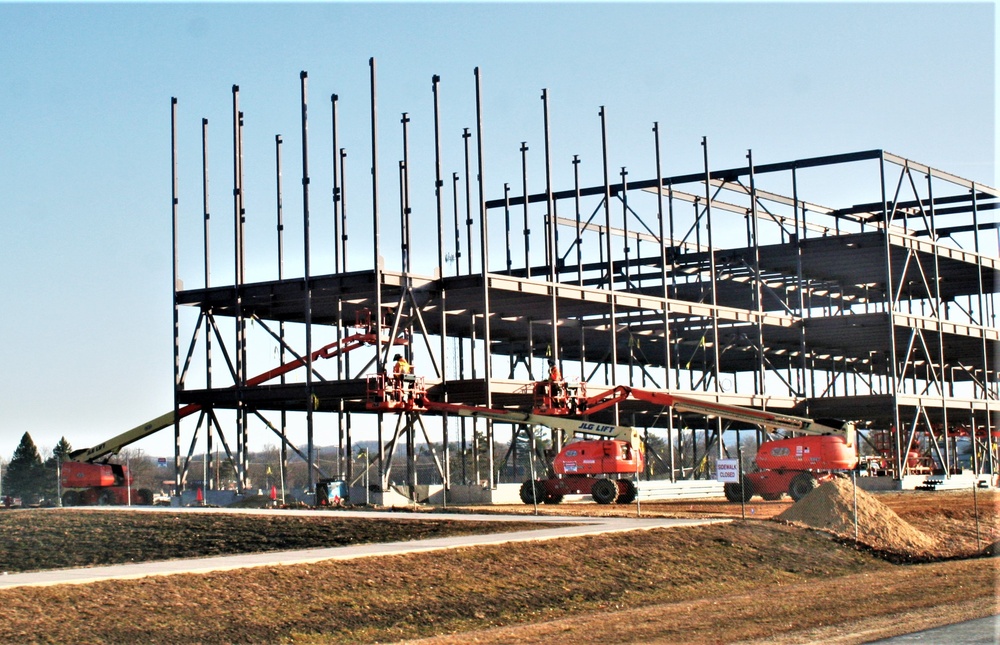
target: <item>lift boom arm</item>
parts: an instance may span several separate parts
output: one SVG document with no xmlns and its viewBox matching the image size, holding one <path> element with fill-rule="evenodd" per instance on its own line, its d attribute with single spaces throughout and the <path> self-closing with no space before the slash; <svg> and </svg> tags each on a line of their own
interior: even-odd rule
<svg viewBox="0 0 1000 645">
<path fill-rule="evenodd" d="M 632 388 L 631 396 L 639 400 L 671 407 L 680 412 L 690 412 L 761 425 L 766 428 L 793 431 L 813 435 L 836 435 L 844 437 L 851 446 L 854 442 L 854 425 L 849 422 L 842 422 L 840 426 L 827 425 L 808 418 L 701 400 L 694 398 L 662 392 L 646 391 Z"/>
<path fill-rule="evenodd" d="M 630 443 L 634 448 L 638 448 L 640 440 L 639 434 L 633 427 L 604 424 L 591 421 L 563 417 L 540 415 L 519 411 L 491 409 L 430 401 L 424 403 L 427 410 L 468 417 L 490 419 L 507 423 L 527 425 L 541 425 L 564 432 L 567 440 L 583 435 L 591 435 L 607 439 L 621 440 Z"/>
<path fill-rule="evenodd" d="M 168 412 L 90 448 L 77 450 L 70 453 L 69 460 L 75 462 L 90 463 L 116 455 L 121 449 L 158 431 L 173 425 L 176 420 L 182 419 L 202 409 L 202 404 L 190 404 L 180 408 L 177 412 Z M 322 347 L 311 354 L 312 361 L 330 358 L 343 354 L 363 346 L 378 343 L 378 335 L 371 333 L 351 335 Z M 306 358 L 297 358 L 247 380 L 246 387 L 256 386 L 288 373 L 306 364 Z M 404 344 L 409 341 L 402 337 L 394 339 L 393 344 Z"/>
</svg>

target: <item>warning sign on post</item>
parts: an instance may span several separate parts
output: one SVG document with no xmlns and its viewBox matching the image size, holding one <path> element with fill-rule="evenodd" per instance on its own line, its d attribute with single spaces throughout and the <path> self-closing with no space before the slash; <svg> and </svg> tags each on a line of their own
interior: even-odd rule
<svg viewBox="0 0 1000 645">
<path fill-rule="evenodd" d="M 720 482 L 733 482 L 738 483 L 740 480 L 739 461 L 735 459 L 720 459 L 716 461 L 717 469 L 717 475 L 716 480 Z"/>
</svg>

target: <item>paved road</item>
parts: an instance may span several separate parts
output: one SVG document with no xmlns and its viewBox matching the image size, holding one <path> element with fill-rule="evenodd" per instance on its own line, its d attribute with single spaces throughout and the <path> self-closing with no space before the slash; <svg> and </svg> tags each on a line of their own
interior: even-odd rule
<svg viewBox="0 0 1000 645">
<path fill-rule="evenodd" d="M 411 541 L 212 557 L 0 575 L 0 588 L 70 584 L 84 584 L 102 580 L 140 578 L 150 576 L 221 571 L 252 567 L 310 563 L 325 560 L 339 560 L 430 551 L 480 545 L 488 545 L 667 527 L 677 527 L 728 521 L 715 519 L 685 519 L 618 517 L 597 518 L 518 515 L 377 512 L 357 511 L 279 511 L 264 509 L 187 509 L 146 507 L 133 512 L 164 512 L 233 513 L 271 515 L 276 514 L 305 516 L 314 515 L 332 518 L 383 518 L 397 520 L 436 520 L 482 522 L 535 522 L 539 524 L 562 524 L 567 526 L 504 533 L 447 537 Z M 121 508 L 103 507 L 109 510 L 121 510 Z"/>
<path fill-rule="evenodd" d="M 1000 616 L 991 616 L 978 619 L 872 642 L 868 645 L 911 645 L 915 644 L 938 645 L 944 644 L 953 645 L 993 645 L 1000 642 Z"/>
</svg>

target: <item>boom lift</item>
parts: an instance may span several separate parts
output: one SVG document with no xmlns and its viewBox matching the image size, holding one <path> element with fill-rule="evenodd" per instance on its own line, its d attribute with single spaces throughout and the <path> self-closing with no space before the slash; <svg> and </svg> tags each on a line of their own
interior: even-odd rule
<svg viewBox="0 0 1000 645">
<path fill-rule="evenodd" d="M 520 498 L 525 503 L 542 502 L 556 505 L 568 494 L 590 494 L 599 504 L 628 503 L 635 499 L 637 492 L 634 482 L 621 476 L 635 475 L 644 468 L 644 460 L 638 432 L 630 427 L 601 424 L 591 421 L 517 411 L 492 409 L 423 400 L 425 410 L 469 417 L 480 417 L 513 424 L 542 425 L 562 432 L 567 443 L 552 461 L 549 478 L 524 481 L 520 490 Z M 599 437 L 593 440 L 582 437 Z"/>
<path fill-rule="evenodd" d="M 67 461 L 62 464 L 60 482 L 64 491 L 62 499 L 64 506 L 96 505 L 153 504 L 153 492 L 147 489 L 132 490 L 133 477 L 126 465 L 109 462 L 123 448 L 173 424 L 177 421 L 201 410 L 201 404 L 188 404 L 175 411 L 168 412 L 90 448 L 76 450 L 71 452 Z M 370 324 L 362 324 L 360 317 L 358 327 L 364 327 L 364 333 L 356 333 L 322 347 L 311 354 L 311 361 L 326 359 L 341 355 L 363 346 L 379 343 L 379 335 L 372 330 Z M 258 386 L 305 365 L 308 360 L 299 357 L 247 380 L 245 387 Z M 403 336 L 390 341 L 394 344 L 405 344 L 409 341 Z"/>
<path fill-rule="evenodd" d="M 556 404 L 549 400 L 536 398 L 535 404 L 569 413 L 592 414 L 629 397 L 675 410 L 755 424 L 769 430 L 784 430 L 809 435 L 773 440 L 762 445 L 756 457 L 758 471 L 746 474 L 742 486 L 737 483 L 726 484 L 723 491 L 730 501 L 747 500 L 756 493 L 767 499 L 778 499 L 786 492 L 796 501 L 807 494 L 822 481 L 831 477 L 831 471 L 854 469 L 858 463 L 855 427 L 853 423 L 832 419 L 814 420 L 802 417 L 707 401 L 686 396 L 619 386 L 595 396 L 587 397 L 585 386 L 572 389 L 563 388 L 562 392 L 578 393 Z M 542 387 L 547 381 L 537 383 L 534 391 L 544 394 L 550 390 Z"/>
<path fill-rule="evenodd" d="M 578 381 L 535 381 L 533 388 L 533 413 L 542 415 L 557 416 L 593 414 L 628 398 L 631 388 L 624 386 L 618 386 L 594 396 L 587 396 L 587 383 Z"/>
<path fill-rule="evenodd" d="M 543 425 L 562 432 L 567 443 L 553 458 L 548 478 L 524 482 L 519 495 L 526 504 L 535 501 L 557 504 L 568 494 L 590 494 L 599 504 L 630 503 L 637 495 L 635 483 L 621 476 L 635 474 L 643 469 L 644 460 L 638 433 L 631 427 L 608 425 L 575 418 L 570 415 L 593 414 L 629 398 L 676 410 L 749 423 L 771 430 L 785 430 L 810 435 L 769 441 L 759 451 L 756 460 L 759 471 L 745 474 L 743 484 L 727 484 L 724 488 L 725 496 L 733 502 L 759 493 L 767 499 L 778 499 L 786 492 L 797 501 L 831 475 L 831 471 L 853 469 L 858 463 L 854 423 L 833 420 L 819 420 L 719 403 L 676 394 L 619 386 L 594 396 L 586 396 L 585 383 L 573 388 L 554 388 L 551 381 L 538 381 L 533 388 L 534 396 L 532 412 L 492 409 L 436 402 L 427 399 L 422 378 L 411 376 L 412 382 L 401 382 L 384 375 L 373 375 L 369 380 L 367 409 L 383 411 L 427 411 L 485 418 L 514 424 Z"/>
<path fill-rule="evenodd" d="M 725 496 L 731 501 L 749 500 L 755 493 L 767 499 L 779 499 L 786 491 L 796 502 L 818 486 L 820 482 L 832 477 L 831 471 L 854 469 L 858 463 L 855 425 L 851 422 L 829 419 L 816 420 L 773 412 L 700 400 L 668 393 L 631 389 L 631 395 L 639 400 L 671 407 L 680 412 L 689 412 L 759 425 L 766 429 L 791 431 L 808 435 L 768 441 L 759 448 L 755 461 L 759 471 L 745 474 L 743 483 L 727 483 L 724 487 Z"/>
</svg>

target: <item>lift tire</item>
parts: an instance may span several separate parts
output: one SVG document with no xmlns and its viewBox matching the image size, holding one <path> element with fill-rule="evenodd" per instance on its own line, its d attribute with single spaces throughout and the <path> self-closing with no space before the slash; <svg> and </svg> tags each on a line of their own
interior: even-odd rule
<svg viewBox="0 0 1000 645">
<path fill-rule="evenodd" d="M 139 489 L 136 496 L 136 503 L 139 505 L 153 505 L 153 500 L 154 496 L 152 491 L 148 489 Z"/>
<path fill-rule="evenodd" d="M 782 491 L 777 493 L 760 494 L 762 498 L 767 501 L 778 501 L 783 497 L 784 493 Z"/>
<path fill-rule="evenodd" d="M 788 491 L 793 500 L 797 502 L 819 486 L 819 483 L 811 473 L 804 472 L 797 475 L 791 480 Z"/>
<path fill-rule="evenodd" d="M 637 487 L 633 481 L 626 479 L 615 480 L 618 490 L 618 496 L 617 503 L 624 504 L 628 504 L 636 500 L 637 494 Z"/>
<path fill-rule="evenodd" d="M 519 496 L 522 502 L 526 504 L 544 503 L 546 500 L 546 491 L 544 482 L 541 480 L 527 480 L 520 485 Z"/>
<path fill-rule="evenodd" d="M 114 498 L 113 494 L 109 491 L 105 491 L 100 493 L 97 500 L 97 505 L 102 506 L 108 506 L 114 504 Z"/>
<path fill-rule="evenodd" d="M 64 507 L 71 507 L 79 505 L 80 501 L 80 496 L 78 491 L 68 491 L 63 494 L 62 499 L 62 503 Z"/>
<path fill-rule="evenodd" d="M 600 479 L 593 484 L 591 491 L 592 498 L 599 504 L 609 504 L 613 503 L 617 500 L 619 493 L 618 488 L 615 482 L 609 479 Z"/>
<path fill-rule="evenodd" d="M 754 488 L 751 481 L 744 480 L 742 483 L 730 482 L 724 484 L 724 495 L 727 500 L 734 503 L 741 502 L 747 502 L 754 496 Z"/>
<path fill-rule="evenodd" d="M 553 495 L 547 495 L 544 500 L 544 503 L 553 505 L 558 504 L 562 501 L 564 496 L 560 494 L 555 494 Z"/>
</svg>

